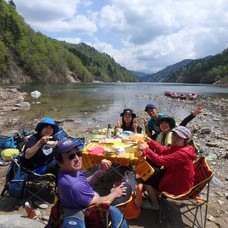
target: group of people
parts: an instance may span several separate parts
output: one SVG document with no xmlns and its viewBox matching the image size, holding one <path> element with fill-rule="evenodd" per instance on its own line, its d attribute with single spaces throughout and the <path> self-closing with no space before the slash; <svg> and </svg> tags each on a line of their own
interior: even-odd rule
<svg viewBox="0 0 228 228">
<path fill-rule="evenodd" d="M 24 165 L 26 168 L 41 174 L 48 172 L 54 173 L 57 177 L 58 194 L 61 202 L 64 208 L 64 222 L 63 227 L 72 227 L 72 223 L 76 227 L 85 227 L 84 218 L 84 209 L 90 206 L 98 204 L 105 201 L 112 203 L 115 199 L 126 195 L 128 191 L 128 187 L 123 183 L 118 187 L 111 189 L 110 194 L 102 197 L 93 190 L 91 186 L 97 179 L 111 167 L 111 162 L 103 159 L 96 172 L 91 176 L 86 178 L 81 170 L 82 162 L 80 149 L 81 145 L 80 141 L 75 142 L 68 138 L 60 140 L 54 148 L 47 146 L 47 142 L 54 139 L 55 135 L 59 129 L 58 125 L 50 118 L 44 118 L 35 128 L 36 133 L 30 137 L 24 148 Z M 148 136 L 143 139 L 149 146 L 149 148 L 144 148 L 142 152 L 146 156 L 147 160 L 154 168 L 155 172 L 148 180 L 143 182 L 144 188 L 148 193 L 151 205 L 154 210 L 159 208 L 157 197 L 157 192 L 165 191 L 174 194 L 180 194 L 185 192 L 193 186 L 194 177 L 193 162 L 196 159 L 195 146 L 190 143 L 192 134 L 186 126 L 189 121 L 202 112 L 202 105 L 199 104 L 197 110 L 184 119 L 177 128 L 175 120 L 171 116 L 159 113 L 154 104 L 149 104 L 144 108 L 150 118 L 145 123 L 145 131 Z M 136 114 L 130 109 L 124 109 L 120 116 L 123 118 L 117 122 L 117 126 L 125 131 L 130 131 L 136 133 L 141 133 L 142 129 L 136 120 Z M 127 227 L 127 223 L 122 214 L 116 207 L 110 206 L 110 214 L 113 227 Z"/>
</svg>

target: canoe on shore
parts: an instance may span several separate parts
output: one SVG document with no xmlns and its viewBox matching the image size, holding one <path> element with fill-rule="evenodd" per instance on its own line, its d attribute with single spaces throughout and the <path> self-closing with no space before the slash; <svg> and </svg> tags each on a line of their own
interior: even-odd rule
<svg viewBox="0 0 228 228">
<path fill-rule="evenodd" d="M 197 94 L 195 93 L 191 93 L 193 94 L 189 94 L 189 99 L 192 100 L 196 99 L 197 98 Z"/>
<path fill-rule="evenodd" d="M 196 93 L 192 93 L 188 95 L 184 93 L 180 93 L 165 91 L 164 94 L 166 96 L 168 96 L 175 99 L 179 99 L 178 98 L 183 100 L 189 98 L 191 100 L 193 100 L 197 98 L 197 94 Z"/>
</svg>

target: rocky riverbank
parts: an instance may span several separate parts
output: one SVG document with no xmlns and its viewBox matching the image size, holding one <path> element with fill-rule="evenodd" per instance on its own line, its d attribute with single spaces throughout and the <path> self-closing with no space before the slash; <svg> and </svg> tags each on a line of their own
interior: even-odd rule
<svg viewBox="0 0 228 228">
<path fill-rule="evenodd" d="M 176 110 L 184 109 L 185 113 L 189 113 L 197 108 L 197 102 L 205 103 L 205 105 L 202 113 L 189 123 L 188 126 L 194 134 L 193 138 L 203 151 L 205 156 L 206 156 L 211 168 L 214 172 L 214 177 L 211 183 L 210 202 L 207 221 L 208 227 L 228 227 L 228 192 L 227 194 L 228 186 L 228 124 L 228 99 L 222 98 L 213 98 L 200 95 L 197 101 L 181 100 L 175 100 L 162 96 L 154 96 L 150 94 L 147 94 L 139 98 L 143 100 L 148 98 L 159 103 L 159 110 L 160 112 L 169 114 L 176 117 L 175 118 L 178 125 L 185 116 L 176 116 Z M 36 116 L 30 120 L 23 116 L 21 116 L 20 110 L 28 95 L 14 87 L 8 88 L 0 88 L 0 101 L 1 105 L 0 110 L 0 127 L 2 135 L 11 135 L 16 131 L 23 129 L 32 130 L 42 117 L 40 116 Z M 97 118 L 94 113 L 93 123 L 85 127 L 77 123 L 77 127 L 72 127 L 76 123 L 65 120 L 61 123 L 68 132 L 73 135 L 83 135 L 88 139 L 90 138 L 91 134 L 99 128 L 99 124 L 102 120 L 102 117 Z M 14 213 L 23 214 L 24 212 L 22 208 L 15 208 L 15 203 L 13 199 L 10 198 L 6 199 L 0 199 L 0 215 L 5 215 L 9 213 Z M 150 227 L 141 224 L 146 224 L 144 220 L 152 221 L 151 220 L 150 214 L 154 211 L 143 210 L 142 214 L 134 223 L 130 223 L 130 227 Z M 136 113 L 139 118 L 139 125 L 143 127 L 143 119 L 148 117 L 145 112 L 136 110 Z M 40 219 L 38 220 L 44 223 L 50 210 L 36 209 L 40 211 Z M 4 183 L 4 176 L 6 171 L 6 167 L 0 167 L 0 192 Z M 153 221 L 153 223 L 157 222 L 159 228 L 158 221 Z M 169 104 L 168 106 L 162 105 L 162 104 Z M 114 119 L 112 124 L 116 123 Z"/>
</svg>

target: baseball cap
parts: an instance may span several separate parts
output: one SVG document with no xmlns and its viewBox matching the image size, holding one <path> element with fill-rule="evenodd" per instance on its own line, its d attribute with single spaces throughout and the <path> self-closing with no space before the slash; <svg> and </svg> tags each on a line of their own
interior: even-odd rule
<svg viewBox="0 0 228 228">
<path fill-rule="evenodd" d="M 155 108 L 156 110 L 156 106 L 152 104 L 147 104 L 144 111 L 147 111 L 148 109 L 149 108 L 153 108 L 151 109 Z"/>
<path fill-rule="evenodd" d="M 180 138 L 186 139 L 190 139 L 192 136 L 192 135 L 189 129 L 183 126 L 179 126 L 177 127 L 171 131 L 177 133 Z"/>
<path fill-rule="evenodd" d="M 54 149 L 56 154 L 64 153 L 68 152 L 74 148 L 77 147 L 81 146 L 84 144 L 80 141 L 82 140 L 73 141 L 73 140 L 69 138 L 65 138 L 61 140 L 57 143 L 57 144 Z"/>
</svg>

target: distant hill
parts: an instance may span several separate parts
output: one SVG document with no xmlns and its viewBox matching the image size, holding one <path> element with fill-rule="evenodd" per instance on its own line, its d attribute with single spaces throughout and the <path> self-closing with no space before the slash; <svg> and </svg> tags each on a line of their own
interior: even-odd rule
<svg viewBox="0 0 228 228">
<path fill-rule="evenodd" d="M 16 11 L 16 6 L 12 0 L 8 3 L 3 0 L 0 0 L 0 84 L 13 83 L 38 82 L 54 82 L 58 83 L 78 81 L 92 81 L 96 80 L 109 81 L 138 81 L 138 78 L 129 71 L 122 67 L 114 61 L 114 59 L 107 55 L 99 52 L 85 44 L 73 45 L 62 42 L 49 38 L 41 33 L 33 30 Z"/>
<path fill-rule="evenodd" d="M 194 60 L 188 59 L 187 59 L 170 66 L 169 66 L 162 70 L 156 73 L 146 75 L 146 76 L 140 78 L 140 81 L 144 81 L 153 82 L 163 81 L 164 79 L 178 70 L 183 67 L 192 62 Z"/>
<path fill-rule="evenodd" d="M 147 75 L 146 73 L 137 71 L 131 71 L 133 74 L 139 78 L 141 78 Z"/>
<path fill-rule="evenodd" d="M 121 66 L 117 63 L 114 60 L 114 59 L 107 54 L 98 52 L 96 49 L 84 43 L 81 43 L 77 45 L 64 42 L 63 41 L 63 46 L 73 54 L 80 58 L 83 64 L 90 73 L 94 76 L 96 80 L 101 81 L 107 81 L 105 82 L 112 81 L 116 82 L 119 81 L 126 81 L 131 82 L 138 81 L 137 77 L 125 68 Z"/>
<path fill-rule="evenodd" d="M 192 60 L 184 60 L 176 64 L 166 67 L 165 69 L 154 74 L 148 75 L 140 79 L 142 81 L 155 82 L 159 81 L 160 82 L 171 82 L 194 83 L 205 83 L 210 84 L 218 82 L 223 85 L 228 85 L 228 49 L 225 49 L 222 53 L 212 56 L 208 56 L 204 58 L 200 59 Z"/>
</svg>

